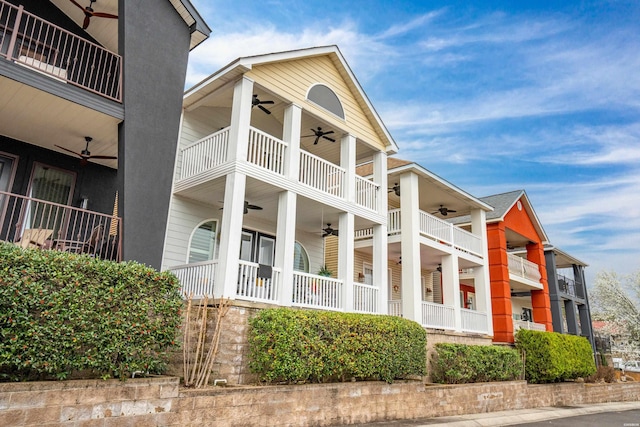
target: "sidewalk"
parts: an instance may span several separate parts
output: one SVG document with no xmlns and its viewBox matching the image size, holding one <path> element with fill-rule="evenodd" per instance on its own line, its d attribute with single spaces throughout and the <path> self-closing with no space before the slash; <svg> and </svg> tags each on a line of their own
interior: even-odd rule
<svg viewBox="0 0 640 427">
<path fill-rule="evenodd" d="M 433 427 L 442 426 L 453 427 L 504 426 L 543 421 L 597 413 L 640 409 L 640 402 L 618 402 L 598 404 L 578 405 L 567 407 L 548 407 L 474 414 L 456 416 L 431 418 L 414 420 L 402 420 L 361 424 L 361 426 L 390 427 Z"/>
</svg>

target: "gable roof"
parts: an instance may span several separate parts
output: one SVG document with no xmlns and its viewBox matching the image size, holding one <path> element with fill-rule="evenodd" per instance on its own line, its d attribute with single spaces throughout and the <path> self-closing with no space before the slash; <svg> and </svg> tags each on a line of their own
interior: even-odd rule
<svg viewBox="0 0 640 427">
<path fill-rule="evenodd" d="M 191 29 L 190 51 L 209 37 L 211 30 L 193 5 L 190 0 L 169 0 L 170 2 L 185 22 Z"/>
<path fill-rule="evenodd" d="M 504 221 L 506 215 L 516 204 L 520 200 L 536 231 L 540 237 L 543 243 L 548 242 L 548 238 L 530 202 L 525 190 L 517 190 L 489 196 L 481 197 L 480 200 L 488 204 L 494 208 L 493 212 L 488 212 L 486 216 L 486 224 Z M 461 216 L 447 220 L 455 224 L 466 224 L 470 223 L 470 216 Z"/>
<path fill-rule="evenodd" d="M 188 108 L 223 86 L 235 80 L 255 66 L 273 63 L 320 56 L 328 56 L 354 95 L 357 101 L 362 107 L 365 115 L 377 132 L 386 142 L 387 153 L 392 154 L 398 152 L 398 147 L 344 58 L 339 49 L 336 45 L 325 46 L 243 57 L 237 59 L 192 87 L 185 92 L 183 107 Z"/>
</svg>

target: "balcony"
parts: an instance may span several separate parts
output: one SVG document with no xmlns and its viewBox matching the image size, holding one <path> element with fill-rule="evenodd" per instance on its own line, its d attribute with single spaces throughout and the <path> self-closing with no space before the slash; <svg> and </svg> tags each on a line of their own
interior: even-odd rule
<svg viewBox="0 0 640 427">
<path fill-rule="evenodd" d="M 576 288 L 574 280 L 562 275 L 557 275 L 557 278 L 560 292 L 574 297 L 576 296 Z"/>
<path fill-rule="evenodd" d="M 426 212 L 420 211 L 420 232 L 421 236 L 444 245 L 451 247 L 464 252 L 470 253 L 479 257 L 483 257 L 482 242 L 480 237 L 475 235 L 448 222 L 440 219 Z M 388 232 L 389 236 L 401 234 L 401 209 L 395 209 L 388 212 Z M 373 228 L 356 230 L 355 235 L 355 240 L 363 240 L 373 237 Z"/>
<path fill-rule="evenodd" d="M 95 257 L 119 261 L 121 260 L 121 245 L 120 238 L 122 230 L 122 219 L 117 216 L 105 214 L 0 191 L 0 240 L 14 243 L 25 248 L 51 249 L 68 252 L 88 254 Z"/>
<path fill-rule="evenodd" d="M 111 100 L 121 102 L 122 74 L 122 58 L 98 45 L 67 31 L 24 10 L 22 6 L 15 6 L 3 0 L 0 0 L 0 56 L 17 64 L 39 72 L 59 81 L 77 86 Z"/>
<path fill-rule="evenodd" d="M 180 166 L 180 174 L 178 182 L 187 180 L 211 170 L 228 162 L 227 154 L 229 149 L 229 126 L 189 145 L 181 150 L 182 160 Z M 300 151 L 298 180 L 299 183 L 312 188 L 326 195 L 345 199 L 346 171 L 342 168 L 317 156 L 305 151 Z M 247 162 L 265 171 L 280 176 L 284 176 L 285 157 L 288 144 L 254 127 L 250 127 L 247 155 Z M 355 176 L 355 203 L 374 212 L 378 206 L 379 185 L 371 181 Z"/>
<path fill-rule="evenodd" d="M 508 267 L 510 275 L 510 278 L 526 283 L 536 288 L 542 289 L 542 286 L 540 282 L 541 278 L 540 270 L 538 265 L 522 257 L 509 253 L 507 254 L 508 260 Z"/>
<path fill-rule="evenodd" d="M 514 318 L 513 322 L 514 332 L 515 332 L 520 329 L 523 329 L 539 331 L 546 331 L 546 329 L 545 325 L 533 322 L 521 320 L 515 320 Z"/>
</svg>

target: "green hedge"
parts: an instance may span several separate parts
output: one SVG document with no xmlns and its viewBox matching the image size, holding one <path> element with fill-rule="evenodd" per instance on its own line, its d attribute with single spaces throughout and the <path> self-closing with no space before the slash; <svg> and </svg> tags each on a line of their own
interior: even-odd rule
<svg viewBox="0 0 640 427">
<path fill-rule="evenodd" d="M 535 331 L 522 329 L 517 332 L 515 339 L 517 348 L 524 352 L 525 362 L 525 377 L 528 382 L 535 383 L 555 382 L 582 377 L 587 377 L 595 373 L 596 369 L 591 346 L 586 338 L 578 336 L 551 332 Z"/>
<path fill-rule="evenodd" d="M 174 343 L 181 321 L 182 300 L 177 279 L 171 274 L 158 272 L 148 267 L 135 263 L 118 263 L 94 259 L 88 256 L 45 250 L 22 249 L 12 244 L 0 243 L 0 379 L 9 380 L 64 379 L 75 373 L 105 378 L 112 377 L 126 378 L 136 371 L 159 373 L 165 368 L 165 353 Z"/>
<path fill-rule="evenodd" d="M 250 348 L 250 369 L 258 374 L 261 381 L 272 382 L 326 382 L 351 380 L 351 378 L 383 380 L 387 382 L 416 375 L 424 375 L 426 370 L 426 332 L 417 323 L 397 317 L 276 308 L 264 310 L 250 320 L 249 344 Z"/>
<path fill-rule="evenodd" d="M 489 345 L 490 346 L 438 343 L 435 347 L 435 352 L 431 360 L 431 378 L 433 382 L 451 384 L 498 381 L 506 381 L 520 378 L 522 373 L 522 362 L 518 351 L 512 348 Z"/>
</svg>

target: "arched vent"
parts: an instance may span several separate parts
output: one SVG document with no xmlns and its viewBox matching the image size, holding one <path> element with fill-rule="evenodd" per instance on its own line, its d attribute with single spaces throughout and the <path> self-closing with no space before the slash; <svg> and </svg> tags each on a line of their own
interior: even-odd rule
<svg viewBox="0 0 640 427">
<path fill-rule="evenodd" d="M 332 89 L 322 84 L 316 84 L 310 88 L 307 97 L 308 100 L 318 105 L 342 119 L 345 118 L 342 105 L 338 97 Z"/>
</svg>

